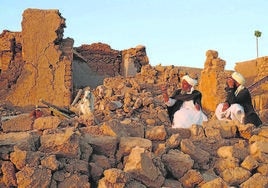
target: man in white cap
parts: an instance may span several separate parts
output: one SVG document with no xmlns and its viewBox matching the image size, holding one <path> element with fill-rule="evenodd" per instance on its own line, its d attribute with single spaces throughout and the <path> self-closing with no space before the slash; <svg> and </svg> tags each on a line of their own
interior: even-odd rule
<svg viewBox="0 0 268 188">
<path fill-rule="evenodd" d="M 234 72 L 231 76 L 231 77 L 227 79 L 227 85 L 226 89 L 227 95 L 225 103 L 221 103 L 217 106 L 215 114 L 218 119 L 221 120 L 227 119 L 232 120 L 237 120 L 241 123 L 244 124 L 251 123 L 255 125 L 257 127 L 261 125 L 262 123 L 260 119 L 256 113 L 253 107 L 250 93 L 248 89 L 244 86 L 245 84 L 245 79 L 240 73 L 236 72 Z"/>
<path fill-rule="evenodd" d="M 201 101 L 202 95 L 198 90 L 194 90 L 194 86 L 197 84 L 197 80 L 194 79 L 189 76 L 190 75 L 186 75 L 182 77 L 182 88 L 178 90 L 176 90 L 172 96 L 168 97 L 166 86 L 162 87 L 162 92 L 164 100 L 164 101 L 167 106 L 169 117 L 172 123 L 172 128 L 190 128 L 193 124 L 200 125 L 201 125 L 203 121 L 207 121 L 207 117 L 202 111 Z"/>
</svg>

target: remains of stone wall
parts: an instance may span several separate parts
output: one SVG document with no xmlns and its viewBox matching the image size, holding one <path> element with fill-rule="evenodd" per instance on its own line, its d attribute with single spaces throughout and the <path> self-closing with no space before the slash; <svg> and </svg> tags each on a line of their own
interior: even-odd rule
<svg viewBox="0 0 268 188">
<path fill-rule="evenodd" d="M 149 64 L 149 60 L 146 54 L 146 50 L 145 46 L 139 45 L 135 48 L 133 48 L 125 50 L 122 51 L 123 72 L 123 76 L 127 77 L 130 76 L 135 76 L 137 72 L 140 72 L 142 66 Z"/>
<path fill-rule="evenodd" d="M 246 86 L 249 86 L 257 82 L 268 75 L 268 57 L 264 56 L 253 60 L 242 62 L 236 63 L 235 69 L 236 71 L 241 73 L 246 79 Z M 268 94 L 267 96 L 268 88 L 268 82 L 265 82 L 257 87 L 257 88 L 251 91 L 252 99 L 255 110 L 260 111 L 261 111 L 268 108 Z"/>
<path fill-rule="evenodd" d="M 178 76 L 183 72 L 180 68 L 172 66 L 166 67 L 159 66 L 153 67 L 149 65 L 142 67 L 141 72 L 134 77 L 125 78 L 120 76 L 105 79 L 104 84 L 101 88 L 92 91 L 96 96 L 94 114 L 95 122 L 83 121 L 82 117 L 69 119 L 61 119 L 56 116 L 45 115 L 36 119 L 32 118 L 27 115 L 22 115 L 3 122 L 0 140 L 0 187 L 97 187 L 101 188 L 120 187 L 150 187 L 154 188 L 167 187 L 198 187 L 202 188 L 213 187 L 268 187 L 268 125 L 267 118 L 262 126 L 258 128 L 251 124 L 242 125 L 237 121 L 221 121 L 210 119 L 201 126 L 195 125 L 188 129 L 180 128 L 172 128 L 165 106 L 160 86 L 167 82 L 176 84 Z"/>
<path fill-rule="evenodd" d="M 90 45 L 83 45 L 79 47 L 75 48 L 75 49 L 78 53 L 82 55 L 87 62 L 91 70 L 101 75 L 105 75 L 108 77 L 110 77 L 118 75 L 122 73 L 121 67 L 121 55 L 120 51 L 111 49 L 109 45 L 101 43 L 94 43 Z"/>
<path fill-rule="evenodd" d="M 139 45 L 136 47 L 121 51 L 112 49 L 109 45 L 101 43 L 94 43 L 90 45 L 83 45 L 79 47 L 75 48 L 75 49 L 87 62 L 91 70 L 99 74 L 99 76 L 111 77 L 121 75 L 125 77 L 137 75 L 135 74 L 141 71 L 141 66 L 149 64 L 149 60 L 146 54 L 146 50 L 145 46 Z"/>
<path fill-rule="evenodd" d="M 246 78 L 246 82 L 245 85 L 248 86 L 254 83 L 255 79 L 257 78 L 258 72 L 258 67 L 256 59 L 255 59 L 253 60 L 252 60 L 241 62 L 236 63 L 235 68 L 234 67 L 235 71 L 236 71 L 240 73 Z M 249 68 L 250 66 L 250 70 Z"/>
<path fill-rule="evenodd" d="M 23 70 L 15 86 L 11 91 L 7 99 L 14 105 L 17 106 L 36 105 L 41 98 L 54 104 L 60 106 L 66 106 L 71 103 L 72 91 L 72 74 L 71 70 L 72 60 L 72 52 L 73 40 L 69 39 L 63 40 L 63 30 L 65 26 L 65 19 L 63 18 L 58 10 L 48 10 L 28 9 L 23 12 L 22 31 L 22 56 L 25 63 Z"/>
<path fill-rule="evenodd" d="M 21 72 L 24 63 L 22 59 L 22 49 L 21 42 L 22 38 L 21 36 L 21 32 L 11 32 L 7 30 L 4 30 L 0 36 L 0 88 L 2 89 L 6 89 L 10 88 L 13 84 L 15 84 Z"/>
<path fill-rule="evenodd" d="M 218 51 L 208 50 L 206 53 L 206 58 L 207 56 L 204 66 L 204 68 L 201 73 L 201 79 L 198 87 L 202 94 L 202 105 L 205 110 L 214 112 L 218 104 L 224 101 L 226 96 L 224 90 L 226 86 L 226 79 L 229 73 L 224 70 L 226 62 L 218 57 Z"/>
<path fill-rule="evenodd" d="M 258 71 L 257 78 L 254 80 L 257 81 L 265 77 L 266 76 L 268 76 L 268 56 L 264 56 L 266 57 L 262 57 L 257 59 Z M 261 85 L 261 89 L 264 90 L 268 91 L 268 86 L 268 82 L 266 82 L 267 84 L 263 84 Z"/>
</svg>

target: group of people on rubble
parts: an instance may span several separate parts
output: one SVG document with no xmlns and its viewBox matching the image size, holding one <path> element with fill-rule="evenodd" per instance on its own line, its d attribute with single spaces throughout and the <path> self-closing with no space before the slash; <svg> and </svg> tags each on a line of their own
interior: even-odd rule
<svg viewBox="0 0 268 188">
<path fill-rule="evenodd" d="M 184 75 L 181 80 L 181 89 L 176 90 L 173 95 L 169 97 L 167 93 L 167 86 L 162 86 L 161 88 L 164 101 L 167 106 L 168 115 L 172 124 L 172 128 L 190 128 L 193 124 L 202 125 L 202 121 L 208 121 L 207 115 L 203 112 L 201 103 L 202 95 L 200 91 L 193 89 L 197 84 L 197 79 L 192 78 L 188 75 Z M 238 120 L 242 124 L 246 124 L 250 123 L 258 127 L 262 124 L 262 122 L 257 114 L 254 109 L 252 104 L 251 95 L 249 91 L 245 86 L 245 79 L 239 72 L 234 72 L 231 76 L 227 78 L 225 91 L 227 96 L 225 101 L 217 105 L 217 107 L 215 111 L 215 115 L 218 120 Z"/>
</svg>

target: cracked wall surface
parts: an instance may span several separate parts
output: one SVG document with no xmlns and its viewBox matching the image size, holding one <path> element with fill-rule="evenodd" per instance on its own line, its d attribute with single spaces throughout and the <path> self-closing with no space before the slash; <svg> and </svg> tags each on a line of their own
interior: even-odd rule
<svg viewBox="0 0 268 188">
<path fill-rule="evenodd" d="M 10 88 L 16 83 L 19 76 L 21 72 L 24 62 L 22 58 L 22 49 L 21 42 L 22 38 L 21 36 L 21 32 L 11 32 L 7 30 L 4 30 L 0 35 L 0 85 L 0 89 L 3 90 L 7 90 Z M 2 92 L 1 95 L 2 97 Z"/>
<path fill-rule="evenodd" d="M 206 60 L 204 64 L 204 68 L 201 73 L 201 80 L 198 87 L 199 89 L 202 93 L 202 105 L 205 110 L 210 111 L 215 111 L 217 105 L 225 100 L 225 94 L 224 89 L 226 86 L 226 81 L 225 81 L 228 75 L 228 72 L 224 70 L 226 62 L 218 57 L 218 51 L 208 50 L 206 53 Z"/>
<path fill-rule="evenodd" d="M 70 104 L 72 95 L 72 55 L 73 39 L 63 39 L 63 29 L 65 26 L 65 19 L 61 15 L 58 10 L 48 10 L 28 9 L 23 12 L 22 31 L 22 44 L 23 48 L 22 53 L 23 59 L 25 63 L 22 73 L 11 93 L 9 94 L 8 99 L 12 104 L 19 106 L 34 105 L 38 104 L 39 99 L 43 99 L 58 106 L 67 106 Z"/>
<path fill-rule="evenodd" d="M 246 85 L 249 86 L 268 76 L 268 56 L 264 56 L 259 58 L 243 62 L 240 62 L 236 63 L 235 70 L 239 72 L 245 76 L 247 81 Z M 268 107 L 268 81 L 264 82 L 253 90 L 251 91 L 252 101 L 253 99 L 253 104 L 256 110 L 260 110 L 267 109 Z"/>
</svg>

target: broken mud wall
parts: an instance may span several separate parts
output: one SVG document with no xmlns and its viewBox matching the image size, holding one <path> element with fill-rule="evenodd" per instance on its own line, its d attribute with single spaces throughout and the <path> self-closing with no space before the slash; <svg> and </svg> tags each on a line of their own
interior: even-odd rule
<svg viewBox="0 0 268 188">
<path fill-rule="evenodd" d="M 68 39 L 64 40 L 63 35 L 65 24 L 65 19 L 63 18 L 58 10 L 48 10 L 28 9 L 23 12 L 22 31 L 22 56 L 25 63 L 23 70 L 16 84 L 9 94 L 8 99 L 13 105 L 19 106 L 34 105 L 38 103 L 38 100 L 42 98 L 47 101 L 59 106 L 65 106 L 70 105 L 72 93 L 72 73 L 71 69 L 72 63 L 72 53 L 73 39 Z"/>
<path fill-rule="evenodd" d="M 243 75 L 245 76 L 247 82 L 245 86 L 249 86 L 267 76 L 268 76 L 268 57 L 264 56 L 259 58 L 248 61 L 236 63 L 235 70 L 239 72 Z M 260 110 L 267 109 L 268 107 L 268 81 L 259 86 L 259 87 L 255 89 L 251 92 L 252 96 L 253 103 L 256 110 Z"/>
<path fill-rule="evenodd" d="M 226 94 L 224 89 L 226 86 L 226 81 L 227 77 L 231 75 L 233 71 L 229 71 L 225 70 L 225 66 L 226 62 L 218 57 L 218 51 L 208 50 L 206 53 L 206 60 L 204 64 L 204 68 L 201 73 L 201 78 L 199 83 L 198 88 L 202 93 L 202 105 L 205 110 L 210 112 L 214 112 L 218 104 L 225 101 Z M 246 81 L 246 88 L 268 75 L 268 57 L 262 57 L 255 60 L 248 61 L 236 63 L 235 71 L 239 72 L 245 77 Z M 256 89 L 251 91 L 252 100 L 254 107 L 256 111 L 261 111 L 268 108 L 268 86 L 267 82 L 260 84 Z"/>
<path fill-rule="evenodd" d="M 140 72 L 142 66 L 149 64 L 149 60 L 146 54 L 146 50 L 145 46 L 139 45 L 135 47 L 137 48 L 132 48 L 127 50 L 123 50 L 122 52 L 123 70 L 123 75 L 126 77 L 131 76 L 135 76 L 137 72 Z"/>
<path fill-rule="evenodd" d="M 141 71 L 141 67 L 145 65 L 149 64 L 149 60 L 146 54 L 146 50 L 145 46 L 139 45 L 137 47 L 128 49 L 121 51 L 112 49 L 109 45 L 101 43 L 94 43 L 90 45 L 83 45 L 79 47 L 75 48 L 73 68 L 74 84 L 74 89 L 78 88 L 83 87 L 87 85 L 94 88 L 99 85 L 103 84 L 104 78 L 112 77 L 121 75 L 125 77 L 134 76 Z M 86 66 L 85 61 L 87 64 Z"/>
<path fill-rule="evenodd" d="M 100 75 L 107 76 L 111 77 L 116 76 L 121 74 L 121 66 L 120 68 L 121 62 L 121 56 L 120 51 L 111 49 L 109 45 L 101 43 L 94 43 L 90 45 L 83 45 L 74 49 L 85 59 L 89 66 L 92 71 L 97 73 Z"/>
<path fill-rule="evenodd" d="M 11 32 L 7 30 L 4 30 L 0 36 L 0 87 L 2 90 L 6 90 L 10 88 L 11 86 L 15 84 L 21 72 L 24 62 L 22 59 L 22 49 L 21 42 L 22 38 L 21 36 L 21 32 Z"/>
<path fill-rule="evenodd" d="M 235 69 L 236 71 L 241 73 L 246 79 L 247 77 L 247 81 L 246 85 L 249 86 L 252 84 L 265 77 L 268 76 L 268 56 L 263 56 L 265 57 L 262 57 L 252 60 L 241 62 L 236 63 Z M 268 90 L 268 84 L 262 84 L 261 87 L 261 89 L 266 90 Z"/>
<path fill-rule="evenodd" d="M 216 108 L 216 107 L 219 103 L 224 102 L 226 96 L 224 90 L 226 86 L 226 82 L 225 81 L 228 75 L 228 71 L 224 70 L 226 62 L 218 57 L 218 51 L 208 50 L 206 53 L 206 60 L 204 66 L 204 68 L 201 73 L 201 77 L 200 82 L 198 87 L 202 94 L 202 105 L 205 110 L 214 112 Z"/>
<path fill-rule="evenodd" d="M 0 85 L 1 87 L 0 91 L 2 98 L 9 100 L 13 105 L 18 106 L 34 105 L 38 103 L 38 100 L 42 98 L 47 101 L 59 106 L 66 106 L 70 104 L 72 96 L 73 90 L 88 86 L 94 88 L 103 83 L 104 78 L 122 75 L 126 77 L 133 76 L 141 70 L 141 66 L 146 65 L 149 63 L 145 47 L 141 45 L 133 48 L 121 51 L 112 49 L 108 44 L 96 43 L 89 45 L 83 45 L 75 50 L 73 48 L 74 41 L 71 38 L 63 39 L 63 35 L 65 24 L 65 20 L 60 14 L 58 10 L 48 10 L 28 9 L 23 12 L 22 32 L 10 32 L 5 30 L 0 37 Z"/>
<path fill-rule="evenodd" d="M 16 118 L 3 122 L 3 130 L 0 134 L 0 187 L 65 187 L 103 188 L 120 187 L 158 188 L 163 187 L 189 188 L 226 187 L 268 187 L 268 126 L 256 128 L 251 124 L 243 125 L 236 121 L 219 121 L 210 119 L 201 126 L 195 125 L 188 129 L 180 128 L 171 128 L 171 124 L 164 104 L 160 86 L 166 83 L 173 84 L 167 89 L 170 94 L 178 82 L 178 76 L 185 72 L 179 68 L 172 66 L 165 67 L 159 66 L 153 67 L 149 65 L 142 67 L 141 72 L 134 77 L 125 78 L 121 76 L 106 78 L 102 89 L 93 91 L 96 95 L 94 114 L 96 121 L 92 122 L 84 121 L 82 117 L 62 120 L 56 116 L 46 116 L 35 119 L 31 119 L 28 115 L 22 115 Z M 263 119 L 267 125 L 268 121 Z"/>
<path fill-rule="evenodd" d="M 72 63 L 73 77 L 73 85 L 74 89 L 78 89 L 83 88 L 87 86 L 90 86 L 91 88 L 95 88 L 99 85 L 102 85 L 105 75 L 101 75 L 96 72 L 93 71 L 86 62 L 74 58 L 73 65 Z"/>
<path fill-rule="evenodd" d="M 250 60 L 248 61 L 240 62 L 236 63 L 235 68 L 234 67 L 235 71 L 236 71 L 240 73 L 246 78 L 247 78 L 246 82 L 246 86 L 248 86 L 254 83 L 255 78 L 257 77 L 258 71 L 257 61 L 255 60 Z M 249 68 L 250 66 L 250 70 Z"/>
</svg>

